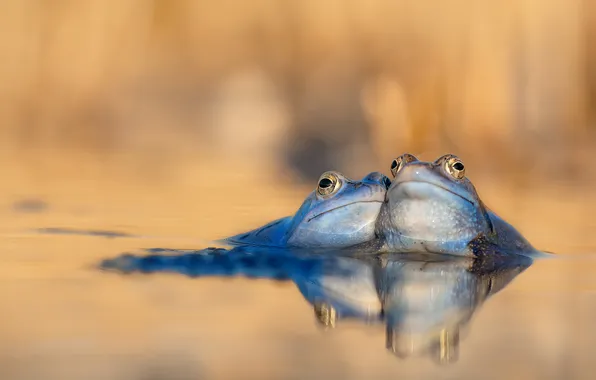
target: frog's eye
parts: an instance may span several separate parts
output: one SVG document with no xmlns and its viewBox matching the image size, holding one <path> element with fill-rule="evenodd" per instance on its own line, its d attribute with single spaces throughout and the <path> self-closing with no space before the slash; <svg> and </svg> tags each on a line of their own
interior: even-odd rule
<svg viewBox="0 0 596 380">
<path fill-rule="evenodd" d="M 326 172 L 320 177 L 317 188 L 317 193 L 322 196 L 328 196 L 334 194 L 341 186 L 341 181 L 339 177 L 336 173 L 332 172 Z"/>
<path fill-rule="evenodd" d="M 450 174 L 453 178 L 457 179 L 461 179 L 465 177 L 465 167 L 463 163 L 456 157 L 451 157 L 445 161 L 445 168 L 446 172 Z"/>
<path fill-rule="evenodd" d="M 391 168 L 391 172 L 393 176 L 394 177 L 395 177 L 397 173 L 401 168 L 402 165 L 400 156 L 392 161 Z"/>
<path fill-rule="evenodd" d="M 408 163 L 419 160 L 416 157 L 410 154 L 406 153 L 398 157 L 392 161 L 391 168 L 391 172 L 393 176 L 394 178 L 400 170 Z"/>
</svg>

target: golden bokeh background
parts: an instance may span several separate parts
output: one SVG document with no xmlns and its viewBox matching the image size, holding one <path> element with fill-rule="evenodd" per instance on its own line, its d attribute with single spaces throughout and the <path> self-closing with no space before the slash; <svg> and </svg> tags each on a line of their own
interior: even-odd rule
<svg viewBox="0 0 596 380">
<path fill-rule="evenodd" d="M 54 1 L 19 0 L 2 2 L 0 48 L 4 57 L 0 66 L 1 126 L 3 149 L 18 154 L 139 155 L 144 160 L 208 151 L 213 155 L 237 155 L 252 161 L 262 156 L 292 167 L 300 177 L 313 178 L 326 168 L 364 172 L 383 165 L 403 151 L 432 155 L 449 150 L 477 163 L 477 169 L 508 173 L 514 168 L 555 177 L 585 177 L 585 171 L 573 169 L 585 162 L 593 142 L 596 96 L 593 1 L 529 0 L 512 2 L 458 1 L 285 1 L 255 0 L 244 2 L 225 0 L 214 2 L 182 0 Z"/>
</svg>

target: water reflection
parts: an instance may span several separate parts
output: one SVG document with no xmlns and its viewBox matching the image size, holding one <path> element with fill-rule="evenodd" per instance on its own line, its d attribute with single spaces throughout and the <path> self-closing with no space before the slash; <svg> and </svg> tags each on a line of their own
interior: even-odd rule
<svg viewBox="0 0 596 380">
<path fill-rule="evenodd" d="M 162 249 L 152 249 L 145 255 L 125 254 L 102 262 L 100 268 L 124 273 L 145 273 L 172 272 L 194 277 L 217 276 L 221 277 L 240 276 L 294 282 L 304 297 L 313 307 L 315 318 L 324 328 L 335 328 L 343 320 L 354 319 L 366 324 L 384 324 L 386 329 L 386 348 L 400 358 L 415 356 L 427 356 L 441 363 L 455 362 L 458 358 L 460 333 L 487 299 L 501 290 L 532 264 L 532 259 L 524 256 L 511 256 L 492 251 L 478 258 L 466 258 L 426 254 L 393 254 L 371 255 L 361 252 L 338 253 L 246 247 L 237 247 L 233 249 L 211 248 L 199 251 L 186 251 Z"/>
<path fill-rule="evenodd" d="M 104 230 L 94 230 L 90 229 L 86 230 L 81 230 L 69 228 L 49 227 L 45 228 L 37 228 L 32 231 L 42 234 L 57 235 L 74 235 L 95 236 L 109 238 L 107 239 L 114 238 L 137 237 L 136 236 L 128 233 L 118 231 Z"/>
<path fill-rule="evenodd" d="M 524 257 L 486 257 L 481 259 L 455 260 L 443 260 L 439 258 L 419 260 L 410 260 L 392 257 L 383 265 L 378 267 L 376 279 L 380 297 L 382 301 L 387 329 L 387 348 L 400 357 L 425 354 L 441 362 L 457 361 L 460 341 L 460 332 L 469 322 L 476 311 L 488 298 L 501 290 L 519 274 L 530 266 L 531 259 Z"/>
</svg>

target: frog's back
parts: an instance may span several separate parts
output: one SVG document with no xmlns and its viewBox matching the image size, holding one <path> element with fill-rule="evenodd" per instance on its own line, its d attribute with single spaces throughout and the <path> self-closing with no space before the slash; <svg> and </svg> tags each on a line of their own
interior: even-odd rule
<svg viewBox="0 0 596 380">
<path fill-rule="evenodd" d="M 233 236 L 223 239 L 224 243 L 235 246 L 240 245 L 250 245 L 276 247 L 285 247 L 287 240 L 287 234 L 292 222 L 292 217 L 285 217 L 273 221 L 253 230 Z"/>
<path fill-rule="evenodd" d="M 301 223 L 305 215 L 311 207 L 315 195 L 311 193 L 305 200 L 294 216 L 289 216 L 275 220 L 253 230 L 224 239 L 224 242 L 231 245 L 250 245 L 270 247 L 286 247 L 297 225 Z"/>
<path fill-rule="evenodd" d="M 488 209 L 488 215 L 491 221 L 495 235 L 493 243 L 503 251 L 515 253 L 526 254 L 538 253 L 539 251 L 531 245 L 531 243 L 516 229 L 510 224 L 493 212 Z"/>
</svg>

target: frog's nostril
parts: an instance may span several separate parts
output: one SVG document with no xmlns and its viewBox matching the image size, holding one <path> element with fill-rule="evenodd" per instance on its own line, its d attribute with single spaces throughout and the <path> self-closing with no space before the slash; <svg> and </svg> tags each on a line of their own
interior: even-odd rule
<svg viewBox="0 0 596 380">
<path fill-rule="evenodd" d="M 388 177 L 384 177 L 382 181 L 386 188 L 386 189 L 390 189 L 389 188 L 391 184 L 391 180 Z"/>
</svg>

